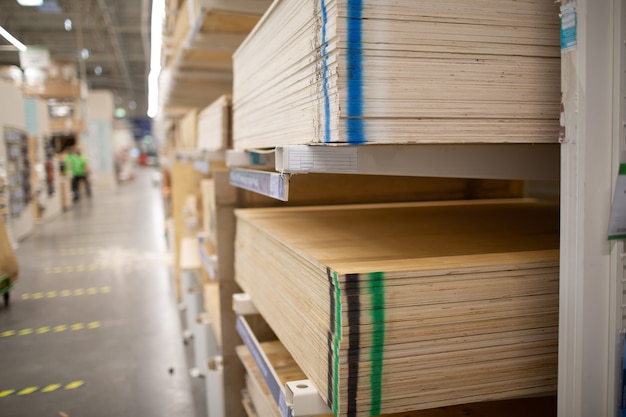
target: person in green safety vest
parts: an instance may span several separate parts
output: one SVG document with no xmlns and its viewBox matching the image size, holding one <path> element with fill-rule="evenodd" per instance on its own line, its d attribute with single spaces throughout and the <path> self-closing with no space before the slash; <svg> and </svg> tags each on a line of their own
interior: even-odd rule
<svg viewBox="0 0 626 417">
<path fill-rule="evenodd" d="M 88 176 L 89 174 L 89 169 L 87 159 L 80 151 L 78 148 L 74 147 L 67 156 L 66 161 L 66 174 L 71 175 L 72 177 L 71 183 L 73 198 L 74 202 L 79 199 L 79 190 L 80 182 L 84 183 L 86 195 L 90 198 L 91 196 L 91 190 Z"/>
</svg>

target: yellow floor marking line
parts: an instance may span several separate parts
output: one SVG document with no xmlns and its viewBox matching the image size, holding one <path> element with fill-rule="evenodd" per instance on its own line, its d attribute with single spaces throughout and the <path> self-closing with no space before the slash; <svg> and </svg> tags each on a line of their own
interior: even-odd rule
<svg viewBox="0 0 626 417">
<path fill-rule="evenodd" d="M 52 274 L 71 273 L 80 272 L 101 270 L 105 270 L 115 268 L 115 266 L 110 264 L 98 264 L 92 263 L 90 264 L 67 265 L 61 266 L 55 266 L 45 267 L 43 270 L 44 274 L 48 275 Z"/>
<path fill-rule="evenodd" d="M 40 393 L 50 393 L 61 390 L 74 390 L 81 387 L 85 385 L 85 381 L 77 380 L 66 384 L 64 383 L 57 383 L 49 384 L 43 387 L 37 386 L 30 386 L 19 390 L 13 389 L 8 389 L 0 391 L 0 398 L 5 398 L 14 395 L 23 396 L 28 395 L 39 392 Z"/>
<path fill-rule="evenodd" d="M 84 385 L 86 383 L 83 381 L 75 381 L 68 384 L 63 388 L 66 390 L 71 390 L 76 389 Z"/>
<path fill-rule="evenodd" d="M 39 387 L 37 386 L 31 386 L 33 387 L 28 387 L 23 389 L 16 393 L 19 395 L 19 396 L 31 394 L 39 390 Z"/>
<path fill-rule="evenodd" d="M 75 331 L 89 329 L 96 329 L 102 326 L 102 324 L 99 320 L 87 323 L 76 323 L 69 325 L 64 324 L 53 326 L 43 326 L 36 328 L 27 328 L 20 330 L 8 330 L 0 333 L 0 338 L 5 338 L 15 336 L 25 336 L 33 334 L 44 334 L 52 332 L 57 333 L 68 331 Z"/>
<path fill-rule="evenodd" d="M 67 330 L 68 328 L 68 326 L 66 325 L 58 325 L 53 328 L 54 332 L 62 332 Z"/>
<path fill-rule="evenodd" d="M 103 286 L 101 287 L 92 287 L 84 289 L 80 288 L 80 289 L 52 291 L 22 294 L 21 297 L 22 300 L 28 300 L 48 298 L 68 297 L 73 295 L 76 296 L 88 295 L 107 294 L 111 294 L 111 288 L 108 286 Z"/>
<path fill-rule="evenodd" d="M 56 383 L 58 384 L 51 384 L 45 387 L 40 391 L 44 393 L 50 392 L 53 392 L 57 390 L 63 386 L 64 385 L 60 384 Z"/>
</svg>

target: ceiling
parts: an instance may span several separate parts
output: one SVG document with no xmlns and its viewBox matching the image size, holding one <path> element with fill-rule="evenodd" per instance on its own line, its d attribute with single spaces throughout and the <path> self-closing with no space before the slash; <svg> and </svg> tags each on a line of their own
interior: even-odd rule
<svg viewBox="0 0 626 417">
<path fill-rule="evenodd" d="M 0 25 L 27 46 L 43 46 L 48 48 L 52 60 L 68 61 L 75 62 L 79 77 L 86 80 L 89 89 L 105 89 L 113 91 L 117 105 L 126 108 L 128 116 L 145 117 L 147 108 L 147 84 L 150 50 L 150 22 L 151 0 L 45 0 L 42 7 L 27 7 L 19 5 L 16 0 L 0 0 Z M 0 36 L 0 65 L 19 65 L 19 54 L 16 48 Z M 83 48 L 89 50 L 89 57 L 83 60 L 80 53 Z M 65 19 L 72 20 L 72 27 L 69 31 L 65 29 Z"/>
</svg>

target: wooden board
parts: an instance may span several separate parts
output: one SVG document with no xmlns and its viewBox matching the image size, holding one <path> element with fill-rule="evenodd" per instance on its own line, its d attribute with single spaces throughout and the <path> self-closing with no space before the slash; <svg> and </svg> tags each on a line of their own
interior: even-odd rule
<svg viewBox="0 0 626 417">
<path fill-rule="evenodd" d="M 524 200 L 494 201 L 484 202 L 434 203 L 241 210 L 237 210 L 236 280 L 245 292 L 249 294 L 265 319 L 338 416 L 373 415 L 500 399 L 551 394 L 556 391 L 558 322 L 558 206 Z"/>
<path fill-rule="evenodd" d="M 472 4 L 459 0 L 431 1 L 366 1 L 355 3 L 339 0 L 320 2 L 300 2 L 296 0 L 277 0 L 234 55 L 233 101 L 235 126 L 234 147 L 240 149 L 273 147 L 278 145 L 334 142 L 341 143 L 443 143 L 558 142 L 560 93 L 560 62 L 558 4 L 531 0 L 485 0 Z"/>
</svg>

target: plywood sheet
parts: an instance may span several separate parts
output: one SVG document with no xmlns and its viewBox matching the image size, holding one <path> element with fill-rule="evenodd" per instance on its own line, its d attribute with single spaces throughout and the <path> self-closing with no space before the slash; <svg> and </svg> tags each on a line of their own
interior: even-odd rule
<svg viewBox="0 0 626 417">
<path fill-rule="evenodd" d="M 327 143 L 447 143 L 554 142 L 558 140 L 560 89 L 560 62 L 558 4 L 531 0 L 485 0 L 469 3 L 459 0 L 431 1 L 346 1 L 302 2 L 295 0 L 277 0 L 234 55 L 234 79 L 233 92 L 235 129 L 234 144 L 236 149 L 262 148 L 290 144 Z"/>
<path fill-rule="evenodd" d="M 520 397 L 552 394 L 556 391 L 558 324 L 558 206 L 525 200 L 489 201 L 349 206 L 237 210 L 236 279 L 308 377 L 312 379 L 337 416 L 365 416 Z"/>
</svg>

